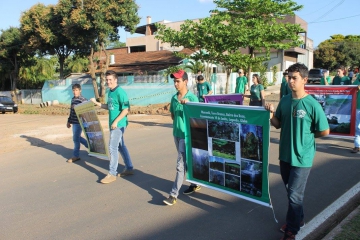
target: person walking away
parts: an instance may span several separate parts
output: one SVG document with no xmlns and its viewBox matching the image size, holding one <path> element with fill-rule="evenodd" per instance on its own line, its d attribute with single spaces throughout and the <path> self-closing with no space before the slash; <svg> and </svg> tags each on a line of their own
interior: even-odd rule
<svg viewBox="0 0 360 240">
<path fill-rule="evenodd" d="M 334 78 L 332 84 L 333 85 L 351 85 L 351 82 L 349 77 L 347 76 L 345 76 L 345 70 L 344 66 L 339 66 L 337 69 L 337 74 Z"/>
<path fill-rule="evenodd" d="M 205 102 L 204 96 L 213 94 L 212 93 L 212 89 L 211 86 L 208 81 L 205 81 L 204 77 L 201 75 L 200 74 L 197 78 L 198 83 L 197 84 L 197 90 L 199 102 Z"/>
<path fill-rule="evenodd" d="M 125 144 L 124 140 L 124 136 L 125 130 L 128 124 L 127 114 L 128 115 L 130 106 L 128 97 L 125 91 L 118 85 L 117 81 L 118 81 L 116 72 L 111 70 L 110 70 L 105 73 L 106 79 L 107 84 L 110 89 L 108 93 L 108 100 L 107 104 L 102 104 L 97 102 L 95 98 L 90 99 L 94 104 L 104 109 L 108 109 L 109 113 L 109 127 L 110 131 L 109 150 L 110 156 L 109 171 L 107 175 L 100 182 L 104 184 L 110 183 L 116 180 L 118 164 L 119 151 L 123 159 L 125 165 L 125 169 L 119 174 L 121 178 L 127 176 L 134 174 L 133 167 L 129 152 Z"/>
<path fill-rule="evenodd" d="M 247 88 L 248 81 L 245 75 L 244 76 L 244 72 L 243 70 L 239 70 L 238 73 L 239 73 L 239 77 L 236 79 L 236 83 L 235 92 L 236 93 L 244 94 L 245 92 L 246 86 Z"/>
<path fill-rule="evenodd" d="M 244 95 L 244 97 L 246 97 L 250 98 L 250 102 L 249 105 L 252 106 L 265 106 L 265 94 L 263 85 L 258 74 L 253 74 L 252 78 L 253 84 L 250 88 L 250 95 Z"/>
<path fill-rule="evenodd" d="M 66 128 L 71 128 L 72 126 L 73 140 L 74 144 L 73 155 L 71 158 L 67 160 L 68 163 L 72 163 L 80 160 L 79 153 L 80 148 L 80 144 L 84 145 L 88 149 L 88 145 L 87 140 L 82 137 L 81 138 L 82 129 L 74 109 L 75 106 L 83 102 L 87 101 L 87 99 L 82 96 L 81 93 L 81 85 L 79 84 L 75 84 L 73 85 L 72 86 L 73 97 L 71 100 L 70 112 L 66 126 L 68 127 Z"/>
<path fill-rule="evenodd" d="M 171 117 L 173 121 L 173 132 L 174 140 L 177 151 L 177 156 L 176 175 L 174 183 L 169 195 L 163 202 L 168 205 L 173 205 L 177 202 L 177 198 L 184 179 L 187 168 L 186 164 L 185 143 L 185 131 L 184 118 L 183 105 L 187 102 L 199 102 L 198 98 L 192 93 L 187 89 L 187 84 L 188 78 L 187 73 L 181 69 L 176 72 L 171 74 L 170 77 L 174 79 L 174 85 L 177 91 L 177 92 L 171 99 L 170 107 Z M 183 193 L 186 194 L 191 194 L 201 189 L 201 187 L 192 183 Z"/>
<path fill-rule="evenodd" d="M 279 229 L 284 232 L 282 240 L 293 240 L 300 229 L 304 224 L 304 217 L 303 202 L 305 189 L 307 181 L 313 162 L 316 150 L 315 138 L 322 137 L 329 134 L 329 125 L 325 114 L 320 104 L 310 95 L 305 92 L 305 85 L 308 79 L 308 68 L 303 64 L 297 63 L 289 66 L 289 83 L 292 93 L 283 97 L 280 101 L 275 112 L 273 104 L 266 104 L 265 109 L 270 110 L 270 123 L 277 129 L 281 128 L 279 149 L 280 173 L 287 192 L 288 202 L 288 208 L 286 218 L 286 223 Z"/>
</svg>

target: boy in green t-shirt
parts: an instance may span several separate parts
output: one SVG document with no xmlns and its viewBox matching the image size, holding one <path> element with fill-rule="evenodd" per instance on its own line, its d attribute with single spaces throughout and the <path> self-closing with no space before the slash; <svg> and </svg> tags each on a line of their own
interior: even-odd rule
<svg viewBox="0 0 360 240">
<path fill-rule="evenodd" d="M 285 96 L 289 94 L 290 92 L 291 94 L 291 90 L 288 85 L 288 74 L 287 69 L 283 74 L 283 78 L 280 89 L 280 99 Z"/>
<path fill-rule="evenodd" d="M 239 71 L 239 76 L 236 80 L 235 94 L 236 93 L 244 94 L 245 93 L 245 89 L 247 88 L 248 81 L 246 77 L 245 75 L 244 77 L 244 71 L 240 70 Z"/>
<path fill-rule="evenodd" d="M 204 96 L 213 94 L 212 93 L 212 89 L 210 84 L 208 83 L 210 82 L 205 81 L 204 77 L 201 75 L 200 74 L 197 78 L 198 83 L 197 84 L 197 89 L 199 102 L 205 102 Z"/>
<path fill-rule="evenodd" d="M 344 75 L 345 71 L 345 67 L 343 66 L 341 66 L 337 68 L 337 74 L 334 78 L 332 84 L 333 85 L 351 85 L 351 82 L 349 77 Z"/>
<path fill-rule="evenodd" d="M 118 85 L 117 81 L 118 81 L 116 72 L 110 70 L 105 73 L 106 79 L 107 84 L 110 89 L 108 93 L 108 100 L 107 104 L 102 104 L 98 102 L 93 98 L 89 99 L 93 102 L 98 106 L 105 109 L 109 109 L 109 126 L 110 132 L 109 149 L 110 157 L 109 172 L 106 177 L 101 180 L 101 183 L 105 184 L 110 183 L 116 180 L 118 164 L 118 155 L 119 151 L 124 161 L 125 167 L 124 171 L 119 175 L 122 177 L 133 175 L 133 165 L 127 148 L 125 144 L 123 135 L 128 124 L 127 115 L 129 111 L 130 106 L 128 97 L 125 91 L 120 87 Z"/>
<path fill-rule="evenodd" d="M 279 229 L 285 233 L 282 239 L 294 239 L 300 228 L 304 225 L 303 199 L 307 180 L 313 163 L 313 159 L 316 151 L 315 138 L 325 136 L 329 134 L 329 127 L 327 119 L 321 105 L 310 95 L 305 92 L 305 87 L 308 77 L 308 69 L 304 64 L 296 63 L 289 67 L 289 86 L 293 92 L 281 99 L 275 113 L 273 104 L 266 104 L 265 108 L 270 111 L 271 124 L 277 129 L 281 128 L 279 149 L 280 173 L 288 194 L 288 201 L 289 201 L 286 219 L 286 224 Z"/>
<path fill-rule="evenodd" d="M 186 72 L 184 70 L 180 70 L 176 72 L 171 74 L 171 78 L 174 78 L 174 85 L 177 91 L 177 93 L 172 97 L 170 105 L 170 109 L 171 115 L 173 122 L 173 133 L 175 144 L 178 154 L 177 158 L 176 177 L 169 197 L 162 202 L 170 206 L 176 203 L 180 188 L 181 188 L 184 178 L 187 167 L 186 166 L 185 141 L 185 129 L 184 120 L 183 105 L 187 102 L 199 102 L 197 97 L 191 92 L 187 88 L 188 77 Z M 201 189 L 201 187 L 195 184 L 191 184 L 188 189 L 183 192 L 185 194 L 190 194 Z"/>
</svg>

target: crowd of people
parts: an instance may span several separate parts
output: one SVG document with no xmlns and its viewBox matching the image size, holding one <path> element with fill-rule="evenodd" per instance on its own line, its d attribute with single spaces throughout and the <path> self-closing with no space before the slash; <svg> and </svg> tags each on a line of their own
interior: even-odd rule
<svg viewBox="0 0 360 240">
<path fill-rule="evenodd" d="M 283 240 L 294 239 L 300 228 L 305 225 L 303 202 L 306 184 L 313 162 L 316 150 L 315 143 L 315 138 L 322 137 L 329 134 L 329 125 L 325 114 L 320 104 L 305 91 L 309 70 L 304 64 L 296 63 L 289 67 L 284 73 L 280 91 L 280 101 L 276 109 L 271 103 L 265 103 L 264 87 L 258 74 L 252 76 L 252 84 L 250 88 L 250 94 L 245 94 L 247 89 L 248 81 L 242 70 L 239 71 L 239 76 L 236 80 L 235 92 L 250 98 L 250 106 L 262 106 L 270 112 L 270 122 L 275 128 L 280 129 L 279 157 L 280 173 L 287 192 L 288 204 L 286 223 L 279 229 L 284 233 Z M 162 201 L 167 205 L 175 205 L 187 170 L 186 157 L 184 111 L 182 106 L 188 102 L 203 102 L 206 95 L 212 94 L 211 86 L 200 73 L 197 77 L 197 96 L 188 90 L 188 75 L 183 69 L 171 74 L 177 92 L 172 97 L 170 103 L 170 111 L 173 122 L 173 134 L 175 146 L 177 151 L 176 170 L 175 180 L 167 198 Z M 128 121 L 127 117 L 130 105 L 127 94 L 117 83 L 117 74 L 113 71 L 107 71 L 105 75 L 107 84 L 109 88 L 107 104 L 98 103 L 94 98 L 90 99 L 95 105 L 109 110 L 109 126 L 110 132 L 109 149 L 110 155 L 109 172 L 100 182 L 104 184 L 110 183 L 116 180 L 118 164 L 118 153 L 120 152 L 126 169 L 119 175 L 123 177 L 134 174 L 132 161 L 124 140 L 124 134 Z M 81 130 L 74 111 L 74 106 L 86 100 L 81 95 L 81 86 L 74 84 L 73 89 L 74 95 L 67 124 L 67 128 L 73 126 L 73 135 L 74 147 L 73 156 L 67 162 L 74 162 L 80 160 L 79 155 L 80 143 L 87 147 L 86 140 L 81 137 Z M 337 75 L 332 82 L 326 72 L 321 82 L 322 85 L 344 85 L 355 84 L 360 86 L 360 75 L 358 74 L 354 82 L 344 74 L 345 69 L 340 66 L 337 70 Z M 356 128 L 354 153 L 360 151 L 360 129 Z M 182 193 L 191 194 L 202 189 L 199 185 L 192 184 Z M 359 126 L 360 115 L 360 109 L 358 100 L 356 126 Z"/>
</svg>

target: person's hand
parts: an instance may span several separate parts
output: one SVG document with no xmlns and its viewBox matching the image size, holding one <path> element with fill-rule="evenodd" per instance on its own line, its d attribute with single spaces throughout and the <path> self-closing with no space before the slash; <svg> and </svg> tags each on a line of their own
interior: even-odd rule
<svg viewBox="0 0 360 240">
<path fill-rule="evenodd" d="M 187 99 L 182 99 L 179 101 L 181 104 L 185 104 L 186 103 L 190 101 Z"/>
<path fill-rule="evenodd" d="M 117 125 L 118 123 L 114 121 L 111 125 L 111 128 L 112 130 L 117 128 Z"/>
<path fill-rule="evenodd" d="M 66 124 L 67 128 L 69 128 L 71 127 L 71 124 L 67 122 L 67 126 Z"/>
<path fill-rule="evenodd" d="M 323 75 L 325 79 L 328 75 L 328 72 L 326 70 L 323 74 Z"/>
<path fill-rule="evenodd" d="M 274 113 L 275 109 L 273 105 L 273 104 L 270 103 L 266 103 L 264 107 L 264 108 L 272 113 Z"/>
<path fill-rule="evenodd" d="M 95 98 L 90 98 L 90 102 L 91 101 L 96 104 L 97 104 L 97 102 Z"/>
</svg>

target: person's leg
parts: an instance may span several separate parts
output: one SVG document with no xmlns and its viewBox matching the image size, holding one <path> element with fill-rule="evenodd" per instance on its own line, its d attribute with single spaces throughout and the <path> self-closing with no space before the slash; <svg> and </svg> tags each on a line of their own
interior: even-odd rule
<svg viewBox="0 0 360 240">
<path fill-rule="evenodd" d="M 175 145 L 178 153 L 177 160 L 176 171 L 176 176 L 172 189 L 170 193 L 170 196 L 177 198 L 178 194 L 183 182 L 185 174 L 186 169 L 185 158 L 185 141 L 186 140 L 175 137 L 174 136 Z"/>
<path fill-rule="evenodd" d="M 109 173 L 114 176 L 118 175 L 117 174 L 118 162 L 118 147 L 121 140 L 122 132 L 120 129 L 121 128 L 118 128 L 110 130 L 109 150 L 110 158 L 109 169 Z"/>
<path fill-rule="evenodd" d="M 79 154 L 81 133 L 82 130 L 80 124 L 72 124 L 73 138 L 74 145 L 73 156 L 77 158 L 79 158 Z"/>
<path fill-rule="evenodd" d="M 118 145 L 118 149 L 123 159 L 125 166 L 125 170 L 131 170 L 133 169 L 133 165 L 127 148 L 124 142 L 124 135 L 125 127 L 121 127 L 123 128 L 120 128 L 120 140 Z"/>
<path fill-rule="evenodd" d="M 303 203 L 304 194 L 307 181 L 311 168 L 303 168 L 290 166 L 290 170 L 286 173 L 285 169 L 289 169 L 289 166 L 284 166 L 286 164 L 280 164 L 284 167 L 281 167 L 281 171 L 282 177 L 284 173 L 284 178 L 286 181 L 286 174 L 289 173 L 287 181 L 287 187 L 288 199 L 289 201 L 287 214 L 286 221 L 287 226 L 285 231 L 290 231 L 295 236 L 300 229 L 300 223 L 304 220 Z"/>
<path fill-rule="evenodd" d="M 360 109 L 356 109 L 356 119 L 355 130 L 354 147 L 355 147 L 352 152 L 355 153 L 359 152 L 360 144 Z"/>
<path fill-rule="evenodd" d="M 86 139 L 81 136 L 80 137 L 80 142 L 84 147 L 88 148 L 88 144 Z"/>
</svg>

